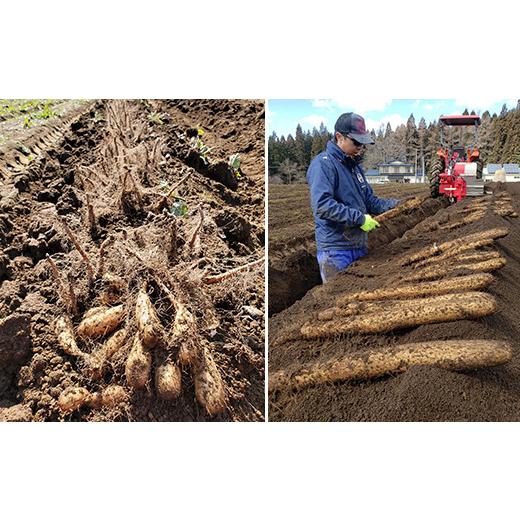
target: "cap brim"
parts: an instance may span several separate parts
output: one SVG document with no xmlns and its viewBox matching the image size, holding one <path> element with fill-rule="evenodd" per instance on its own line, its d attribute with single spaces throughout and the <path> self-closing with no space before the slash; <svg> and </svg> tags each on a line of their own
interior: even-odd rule
<svg viewBox="0 0 520 520">
<path fill-rule="evenodd" d="M 350 136 L 355 140 L 360 143 L 366 145 L 371 144 L 375 144 L 375 141 L 371 138 L 370 134 L 360 134 L 350 133 L 349 136 Z"/>
</svg>

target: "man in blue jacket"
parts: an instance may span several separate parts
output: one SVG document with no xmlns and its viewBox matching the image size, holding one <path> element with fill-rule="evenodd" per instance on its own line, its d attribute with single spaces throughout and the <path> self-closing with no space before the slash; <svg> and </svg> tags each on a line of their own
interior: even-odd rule
<svg viewBox="0 0 520 520">
<path fill-rule="evenodd" d="M 318 251 L 317 255 L 322 281 L 327 282 L 330 278 L 367 253 L 368 233 L 380 224 L 370 215 L 377 215 L 393 208 L 400 202 L 396 199 L 381 199 L 375 196 L 371 187 L 367 181 L 359 159 L 363 146 L 375 143 L 366 129 L 364 119 L 359 115 L 352 113 L 345 113 L 340 116 L 335 125 L 334 138 L 328 142 L 326 150 L 314 158 L 309 167 L 307 174 L 307 179 L 310 189 L 311 203 L 315 221 L 315 232 Z"/>
</svg>

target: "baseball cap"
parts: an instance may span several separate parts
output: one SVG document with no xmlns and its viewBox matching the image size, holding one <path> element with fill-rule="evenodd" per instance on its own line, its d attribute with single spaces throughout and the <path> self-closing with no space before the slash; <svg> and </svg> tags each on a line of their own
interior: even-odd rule
<svg viewBox="0 0 520 520">
<path fill-rule="evenodd" d="M 360 143 L 365 144 L 373 144 L 375 143 L 366 128 L 364 118 L 357 114 L 351 112 L 342 114 L 337 120 L 334 128 L 335 132 L 339 132 L 344 135 L 348 136 Z"/>
</svg>

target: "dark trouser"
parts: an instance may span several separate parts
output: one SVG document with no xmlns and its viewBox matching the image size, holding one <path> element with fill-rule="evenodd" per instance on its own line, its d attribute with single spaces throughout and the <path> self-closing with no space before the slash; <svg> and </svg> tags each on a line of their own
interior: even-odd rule
<svg viewBox="0 0 520 520">
<path fill-rule="evenodd" d="M 344 270 L 351 264 L 367 254 L 367 248 L 359 248 L 361 249 L 319 251 L 317 253 L 318 264 L 319 262 L 320 273 L 323 283 L 327 282 L 339 272 Z"/>
</svg>

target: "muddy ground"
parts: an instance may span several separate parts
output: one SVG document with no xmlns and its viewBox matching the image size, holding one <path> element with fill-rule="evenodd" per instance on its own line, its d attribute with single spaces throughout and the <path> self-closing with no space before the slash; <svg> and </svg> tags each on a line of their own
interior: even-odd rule
<svg viewBox="0 0 520 520">
<path fill-rule="evenodd" d="M 111 100 L 89 102 L 48 124 L 29 131 L 23 143 L 6 143 L 0 154 L 0 420 L 69 421 L 261 421 L 264 413 L 264 106 L 262 101 L 234 100 Z M 146 355 L 151 362 L 143 389 L 128 380 L 128 358 L 141 333 L 136 326 L 136 299 L 140 289 L 146 291 L 160 323 L 161 342 Z M 117 329 L 125 339 L 96 372 L 89 363 L 111 336 L 108 332 L 95 336 L 80 336 L 77 328 L 89 311 L 99 306 L 117 308 L 121 316 Z M 180 367 L 181 392 L 174 397 L 158 392 L 158 368 L 166 365 Z M 73 326 L 79 354 L 59 343 L 56 322 L 61 316 Z M 90 397 L 69 412 L 57 403 L 73 387 L 81 387 Z M 196 395 L 194 380 L 211 373 L 202 391 L 207 400 Z M 219 390 L 224 406 L 209 407 L 207 394 Z M 95 400 L 108 388 L 120 390 L 113 402 Z M 229 166 L 229 156 L 239 154 L 239 169 Z M 184 364 L 178 359 L 181 351 L 189 353 Z"/>
<path fill-rule="evenodd" d="M 457 372 L 431 366 L 416 366 L 399 375 L 387 375 L 369 381 L 343 382 L 310 385 L 296 390 L 281 389 L 269 392 L 269 420 L 277 421 L 520 421 L 520 311 L 518 295 L 520 291 L 520 227 L 516 214 L 520 208 L 520 186 L 498 184 L 487 187 L 495 192 L 480 198 L 468 198 L 451 206 L 443 199 L 427 200 L 419 207 L 390 221 L 371 235 L 371 253 L 335 278 L 334 283 L 314 287 L 299 302 L 270 318 L 269 351 L 269 375 L 281 370 L 296 372 L 302 365 L 316 360 L 325 361 L 344 353 L 361 353 L 407 343 L 455 339 L 484 339 L 505 341 L 512 347 L 512 359 L 502 366 Z M 493 271 L 494 282 L 484 290 L 496 299 L 498 311 L 486 317 L 423 325 L 374 334 L 344 334 L 318 339 L 302 339 L 295 333 L 304 323 L 314 320 L 318 312 L 333 306 L 337 296 L 364 290 L 407 285 L 405 278 L 416 273 L 412 265 L 402 265 L 400 259 L 425 247 L 498 227 L 508 227 L 509 234 L 478 250 L 477 255 L 497 250 L 507 263 L 504 267 Z M 458 269 L 435 278 L 439 280 L 473 273 L 472 269 Z M 473 222 L 462 223 L 463 217 L 479 214 Z M 446 269 L 456 264 L 457 260 L 448 260 L 443 264 Z M 510 211 L 502 211 L 504 203 L 511 206 Z"/>
</svg>

